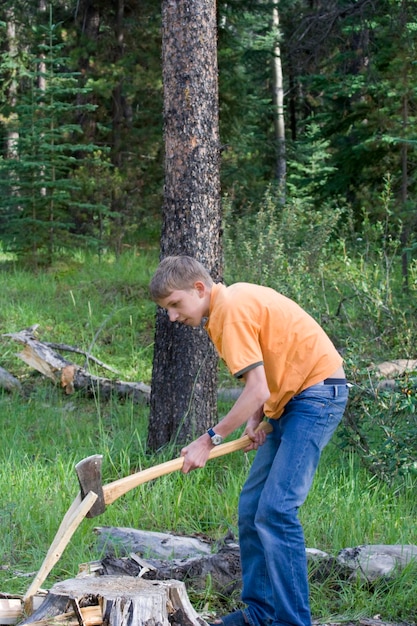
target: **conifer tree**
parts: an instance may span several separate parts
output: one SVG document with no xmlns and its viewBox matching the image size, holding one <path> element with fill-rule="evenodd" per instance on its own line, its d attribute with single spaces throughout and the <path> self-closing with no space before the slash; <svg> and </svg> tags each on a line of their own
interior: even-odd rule
<svg viewBox="0 0 417 626">
<path fill-rule="evenodd" d="M 77 95 L 86 89 L 80 86 L 78 75 L 67 69 L 67 59 L 62 53 L 63 44 L 58 41 L 59 26 L 55 25 L 50 14 L 49 24 L 37 28 L 38 40 L 36 54 L 29 55 L 25 71 L 20 71 L 20 97 L 12 107 L 9 126 L 15 137 L 14 150 L 3 157 L 0 162 L 0 235 L 4 248 L 23 256 L 29 256 L 33 262 L 51 263 L 55 254 L 63 248 L 74 245 L 78 238 L 74 221 L 77 210 L 90 211 L 91 215 L 106 211 L 106 207 L 89 205 L 76 195 L 80 188 L 75 172 L 88 160 L 101 160 L 96 156 L 97 148 L 94 144 L 83 144 L 80 126 L 73 121 L 78 109 L 74 106 Z"/>
</svg>

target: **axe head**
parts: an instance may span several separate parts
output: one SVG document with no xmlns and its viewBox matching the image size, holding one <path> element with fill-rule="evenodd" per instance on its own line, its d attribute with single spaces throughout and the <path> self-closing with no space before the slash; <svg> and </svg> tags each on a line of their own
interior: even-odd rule
<svg viewBox="0 0 417 626">
<path fill-rule="evenodd" d="M 80 487 L 82 499 L 91 491 L 97 494 L 98 498 L 97 499 L 85 517 L 93 518 L 103 513 L 106 508 L 102 483 L 102 455 L 93 455 L 80 461 L 75 467 Z"/>
</svg>

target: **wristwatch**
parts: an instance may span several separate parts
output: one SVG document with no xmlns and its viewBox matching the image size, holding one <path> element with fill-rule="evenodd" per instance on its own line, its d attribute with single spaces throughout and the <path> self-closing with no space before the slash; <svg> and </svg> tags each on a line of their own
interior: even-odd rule
<svg viewBox="0 0 417 626">
<path fill-rule="evenodd" d="M 207 430 L 207 432 L 211 439 L 212 444 L 216 446 L 221 444 L 223 441 L 223 437 L 215 432 L 214 430 L 210 428 L 210 429 Z"/>
</svg>

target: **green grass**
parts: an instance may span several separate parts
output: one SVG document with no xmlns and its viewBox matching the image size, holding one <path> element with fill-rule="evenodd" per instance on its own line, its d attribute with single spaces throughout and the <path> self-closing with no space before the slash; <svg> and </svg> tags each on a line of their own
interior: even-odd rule
<svg viewBox="0 0 417 626">
<path fill-rule="evenodd" d="M 0 392 L 0 590 L 4 593 L 24 593 L 41 564 L 63 516 L 78 491 L 74 466 L 81 459 L 93 453 L 103 454 L 103 478 L 106 482 L 177 456 L 180 450 L 171 448 L 158 455 L 147 454 L 146 445 L 148 409 L 130 402 L 89 400 L 78 395 L 68 396 L 15 357 L 18 345 L 3 335 L 1 365 L 22 379 L 28 392 L 25 398 Z M 42 339 L 75 345 L 90 352 L 119 371 L 122 379 L 150 383 L 151 376 L 154 306 L 148 299 L 146 290 L 150 275 L 157 262 L 157 252 L 134 251 L 117 260 L 113 259 L 99 264 L 92 259 L 72 259 L 49 271 L 34 275 L 9 265 L 0 271 L 0 336 L 37 323 Z M 111 525 L 188 534 L 203 533 L 215 539 L 223 537 L 230 529 L 236 533 L 238 497 L 252 457 L 237 453 L 211 462 L 203 469 L 186 476 L 176 473 L 141 486 L 116 501 L 98 518 L 84 520 L 44 585 L 48 588 L 55 581 L 74 576 L 80 563 L 100 558 L 93 527 Z M 416 484 L 409 478 L 399 485 L 389 486 L 367 473 L 353 453 L 341 453 L 336 437 L 325 451 L 314 485 L 300 514 L 304 525 L 307 546 L 323 550 L 334 556 L 343 548 L 368 543 L 416 543 Z M 322 620 L 338 619 L 342 621 L 379 614 L 383 620 L 415 622 L 417 618 L 415 598 L 417 594 L 416 567 L 411 565 L 392 580 L 370 586 L 358 581 L 340 581 L 330 576 L 320 584 L 312 580 L 311 591 L 313 616 Z M 207 582 L 205 593 L 188 592 L 196 608 L 214 610 L 222 603 L 232 608 L 239 599 L 218 597 Z M 83 358 L 69 353 L 66 358 L 82 363 Z M 221 414 L 227 410 L 227 403 L 218 408 Z M 97 368 L 99 375 L 112 376 L 107 372 Z"/>
<path fill-rule="evenodd" d="M 340 549 L 367 544 L 416 544 L 415 522 L 417 513 L 416 486 L 411 480 L 406 482 L 400 491 L 396 491 L 369 474 L 359 466 L 354 455 L 340 456 L 336 436 L 324 452 L 312 489 L 300 515 L 304 526 L 307 546 L 320 549 L 335 557 Z M 311 583 L 312 612 L 325 621 L 336 621 L 342 617 L 346 620 L 381 614 L 386 621 L 416 621 L 417 615 L 414 595 L 417 590 L 415 575 L 417 571 L 417 563 L 410 566 L 394 579 L 370 585 L 360 581 L 341 582 L 331 577 L 322 584 Z"/>
<path fill-rule="evenodd" d="M 154 304 L 147 297 L 147 287 L 153 269 L 157 263 L 157 253 L 150 251 L 139 251 L 98 263 L 93 258 L 80 261 L 73 259 L 63 262 L 52 271 L 34 274 L 13 268 L 0 272 L 0 330 L 4 333 L 15 332 L 38 323 L 41 339 L 75 345 L 91 352 L 102 361 L 112 366 L 127 380 L 150 380 L 153 343 Z M 11 357 L 16 350 L 16 344 L 3 341 L 2 362 L 9 367 Z M 13 360 L 16 368 L 20 361 Z M 78 357 L 78 362 L 82 362 L 83 357 Z"/>
</svg>

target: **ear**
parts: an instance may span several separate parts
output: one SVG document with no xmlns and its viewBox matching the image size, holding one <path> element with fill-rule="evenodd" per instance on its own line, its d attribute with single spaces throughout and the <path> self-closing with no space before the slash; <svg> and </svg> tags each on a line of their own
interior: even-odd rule
<svg viewBox="0 0 417 626">
<path fill-rule="evenodd" d="M 203 298 L 206 294 L 207 290 L 207 288 L 204 282 L 202 281 L 196 281 L 194 284 L 194 288 L 197 292 L 197 294 L 199 298 Z"/>
</svg>

